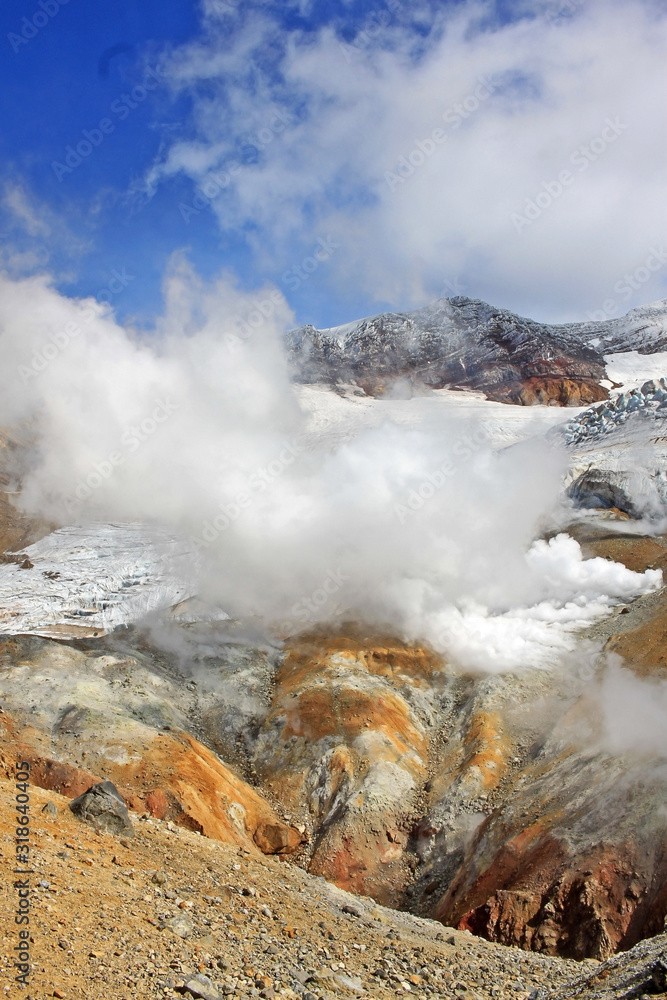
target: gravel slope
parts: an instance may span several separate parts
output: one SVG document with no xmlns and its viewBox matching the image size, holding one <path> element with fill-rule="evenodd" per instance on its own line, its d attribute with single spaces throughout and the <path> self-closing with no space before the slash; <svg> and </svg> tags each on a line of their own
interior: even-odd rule
<svg viewBox="0 0 667 1000">
<path fill-rule="evenodd" d="M 431 921 L 387 909 L 366 898 L 357 898 L 291 865 L 273 859 L 253 857 L 239 849 L 153 819 L 135 820 L 135 837 L 125 841 L 97 833 L 71 816 L 65 797 L 33 787 L 31 794 L 33 860 L 31 929 L 33 962 L 29 994 L 32 1000 L 56 996 L 65 1000 L 143 998 L 249 996 L 303 998 L 357 997 L 376 1000 L 404 995 L 425 998 L 523 1000 L 535 992 L 563 986 L 582 970 L 576 962 L 527 953 L 486 942 Z M 13 783 L 0 781 L 0 869 L 6 904 L 0 917 L 0 985 L 13 993 L 12 951 L 18 939 L 13 919 Z M 200 994 L 192 978 L 198 974 L 209 980 L 199 980 Z M 598 963 L 587 961 L 583 968 L 597 968 Z M 54 815 L 42 811 L 49 802 Z"/>
</svg>

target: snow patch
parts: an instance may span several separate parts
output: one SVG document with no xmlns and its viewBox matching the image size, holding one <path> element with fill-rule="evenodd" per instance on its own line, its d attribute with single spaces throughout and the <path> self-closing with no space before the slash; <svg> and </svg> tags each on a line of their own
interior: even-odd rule
<svg viewBox="0 0 667 1000">
<path fill-rule="evenodd" d="M 623 391 L 639 387 L 647 381 L 653 379 L 657 380 L 667 372 L 667 351 L 660 352 L 653 354 L 640 354 L 635 350 L 605 355 L 605 362 L 609 379 L 616 383 L 620 383 Z"/>
<path fill-rule="evenodd" d="M 107 523 L 61 528 L 20 552 L 21 562 L 0 564 L 0 634 L 31 634 L 54 638 L 102 635 L 141 619 L 151 612 L 168 608 L 193 595 L 197 560 L 196 551 L 192 545 L 161 530 L 138 524 Z"/>
</svg>

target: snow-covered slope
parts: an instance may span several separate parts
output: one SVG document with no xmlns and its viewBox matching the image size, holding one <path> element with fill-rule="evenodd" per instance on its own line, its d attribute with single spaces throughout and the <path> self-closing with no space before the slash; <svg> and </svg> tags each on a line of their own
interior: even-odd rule
<svg viewBox="0 0 667 1000">
<path fill-rule="evenodd" d="M 667 351 L 648 353 L 643 353 L 633 350 L 606 354 L 605 358 L 607 376 L 611 383 L 625 391 L 641 387 L 643 383 L 655 379 L 660 379 L 667 371 Z M 614 395 L 615 390 L 609 394 Z"/>
<path fill-rule="evenodd" d="M 63 527 L 25 549 L 0 566 L 0 634 L 33 634 L 53 638 L 72 638 L 78 636 L 98 636 L 141 619 L 150 612 L 170 607 L 192 595 L 196 552 L 190 544 L 157 529 L 138 524 L 93 524 L 86 527 Z"/>
<path fill-rule="evenodd" d="M 435 389 L 448 385 L 483 390 L 487 395 L 501 399 L 518 390 L 527 379 L 567 379 L 596 385 L 604 375 L 604 363 L 601 353 L 587 345 L 567 327 L 547 327 L 476 300 L 459 297 L 440 300 L 412 313 L 386 313 L 330 330 L 319 331 L 309 325 L 288 333 L 287 342 L 298 379 L 303 382 L 366 382 L 372 389 L 397 379 L 409 379 Z"/>
<path fill-rule="evenodd" d="M 633 309 L 624 316 L 604 321 L 572 325 L 573 332 L 590 346 L 601 351 L 605 354 L 635 350 L 641 354 L 648 355 L 667 350 L 667 298 Z"/>
<path fill-rule="evenodd" d="M 378 426 L 387 420 L 413 428 L 449 419 L 481 429 L 490 447 L 499 449 L 542 434 L 566 422 L 586 408 L 534 407 L 514 407 L 485 399 L 483 394 L 475 391 L 442 389 L 404 399 L 366 396 L 357 386 L 341 385 L 334 391 L 323 385 L 304 385 L 297 388 L 300 405 L 309 415 L 309 430 L 314 440 L 333 448 L 352 439 L 365 429 Z"/>
</svg>

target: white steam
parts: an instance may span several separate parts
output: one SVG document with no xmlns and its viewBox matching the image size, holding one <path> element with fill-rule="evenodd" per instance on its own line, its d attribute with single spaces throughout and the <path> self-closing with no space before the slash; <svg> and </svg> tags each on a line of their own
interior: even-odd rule
<svg viewBox="0 0 667 1000">
<path fill-rule="evenodd" d="M 23 506 L 63 524 L 105 520 L 148 521 L 195 538 L 203 555 L 202 595 L 240 618 L 255 617 L 291 630 L 343 616 L 397 629 L 412 639 L 429 641 L 467 666 L 492 670 L 544 664 L 572 644 L 572 630 L 604 614 L 611 604 L 658 587 L 660 572 L 638 574 L 603 559 L 583 561 L 578 544 L 565 536 L 532 544 L 558 498 L 566 457 L 539 437 L 496 453 L 488 442 L 481 403 L 478 417 L 459 416 L 455 405 L 424 407 L 410 424 L 384 419 L 335 443 L 318 417 L 303 409 L 290 379 L 280 336 L 291 316 L 279 293 L 267 289 L 255 298 L 239 292 L 228 278 L 204 287 L 181 258 L 175 259 L 165 284 L 166 311 L 149 338 L 119 327 L 108 309 L 92 301 L 72 301 L 57 293 L 43 276 L 17 281 L 0 277 L 0 423 L 34 428 L 36 452 L 23 478 Z"/>
<path fill-rule="evenodd" d="M 600 683 L 599 692 L 595 700 L 600 709 L 603 725 L 603 744 L 616 755 L 641 754 L 654 759 L 667 759 L 667 679 L 639 677 L 623 667 L 617 657 L 613 657 Z"/>
<path fill-rule="evenodd" d="M 535 603 L 514 606 L 495 614 L 475 600 L 461 602 L 461 607 L 447 607 L 435 620 L 440 626 L 440 644 L 449 650 L 463 665 L 478 669 L 511 669 L 518 664 L 546 666 L 558 655 L 574 649 L 576 630 L 608 613 L 610 606 L 659 588 L 663 574 L 659 569 L 637 573 L 620 564 L 601 558 L 583 559 L 579 543 L 565 534 L 560 534 L 548 541 L 536 540 L 525 555 L 527 582 Z"/>
</svg>

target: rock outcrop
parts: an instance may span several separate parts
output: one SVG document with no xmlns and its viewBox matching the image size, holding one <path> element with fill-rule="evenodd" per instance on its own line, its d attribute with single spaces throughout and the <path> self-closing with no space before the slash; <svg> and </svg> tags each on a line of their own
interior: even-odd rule
<svg viewBox="0 0 667 1000">
<path fill-rule="evenodd" d="M 639 513 L 633 501 L 626 491 L 625 486 L 625 478 L 623 474 L 607 470 L 603 471 L 595 468 L 589 468 L 578 476 L 568 487 L 567 494 L 577 508 L 599 510 L 616 510 L 631 516 L 635 516 Z"/>
<path fill-rule="evenodd" d="M 428 776 L 429 744 L 438 716 L 438 700 L 444 677 L 441 658 L 426 649 L 411 648 L 396 639 L 361 635 L 353 628 L 348 634 L 304 636 L 288 647 L 286 658 L 276 674 L 273 700 L 253 752 L 253 763 L 264 785 L 308 830 L 311 843 L 307 856 L 309 869 L 345 888 L 394 906 L 400 899 L 400 887 L 412 876 L 406 853 L 410 830 L 418 813 L 418 798 Z"/>
<path fill-rule="evenodd" d="M 484 818 L 459 871 L 432 913 L 439 919 L 495 941 L 553 954 L 604 959 L 661 929 L 667 907 L 667 835 L 654 805 L 665 793 L 664 776 L 651 764 L 624 766 L 611 756 L 568 750 L 567 760 L 556 760 L 553 742 L 541 755 L 535 767 L 524 770 L 511 796 Z M 629 809 L 627 802 L 633 788 L 640 790 Z"/>
<path fill-rule="evenodd" d="M 7 770 L 17 758 L 30 761 L 33 783 L 76 798 L 102 780 L 112 781 L 130 808 L 255 852 L 284 854 L 294 851 L 301 842 L 301 833 L 282 820 L 260 793 L 223 764 L 217 755 L 178 724 L 187 721 L 190 700 L 185 678 L 165 676 L 148 658 L 76 650 L 46 639 L 29 638 L 5 641 L 0 649 L 0 692 L 5 711 L 2 715 L 4 765 Z"/>
<path fill-rule="evenodd" d="M 633 389 L 627 393 L 622 393 L 602 404 L 586 410 L 559 429 L 568 445 L 575 446 L 590 442 L 601 435 L 609 434 L 620 428 L 629 421 L 635 422 L 638 418 L 655 421 L 654 426 L 656 433 L 665 433 L 667 417 L 667 379 L 663 378 L 657 380 L 649 380 L 639 388 Z"/>
<path fill-rule="evenodd" d="M 357 383 L 373 396 L 394 392 L 397 383 L 421 385 L 435 390 L 446 386 L 482 390 L 489 398 L 524 405 L 551 403 L 558 405 L 580 405 L 606 398 L 607 393 L 599 383 L 606 376 L 603 356 L 580 335 L 575 325 L 551 326 L 534 322 L 477 300 L 460 297 L 440 300 L 412 313 L 386 313 L 327 331 L 308 326 L 292 331 L 286 339 L 296 378 L 302 382 Z"/>
<path fill-rule="evenodd" d="M 608 391 L 598 383 L 588 380 L 575 380 L 568 378 L 528 377 L 508 387 L 502 386 L 497 389 L 486 389 L 486 394 L 489 399 L 526 406 L 541 405 L 571 406 L 575 407 L 586 406 L 608 398 Z"/>
</svg>

